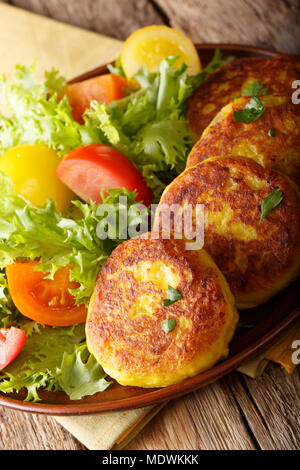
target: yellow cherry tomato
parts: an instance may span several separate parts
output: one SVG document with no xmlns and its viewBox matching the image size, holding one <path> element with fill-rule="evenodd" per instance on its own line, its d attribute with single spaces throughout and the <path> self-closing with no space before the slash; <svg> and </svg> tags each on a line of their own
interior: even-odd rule
<svg viewBox="0 0 300 470">
<path fill-rule="evenodd" d="M 187 72 L 192 75 L 201 72 L 201 63 L 196 48 L 190 39 L 179 30 L 165 26 L 158 25 L 154 25 L 139 29 L 128 37 L 123 46 L 121 52 L 121 63 L 127 77 L 132 77 L 139 69 L 142 64 L 145 64 L 149 72 L 158 72 L 160 63 L 163 59 L 169 56 L 179 56 L 174 65 L 179 67 L 184 61 L 188 67 Z"/>
<path fill-rule="evenodd" d="M 49 197 L 56 202 L 57 209 L 61 212 L 67 211 L 71 201 L 74 197 L 74 193 L 68 188 L 56 177 L 55 173 L 60 160 L 56 152 L 45 145 L 39 144 L 34 145 L 20 145 L 12 148 L 0 157 L 0 171 L 7 176 L 13 181 L 16 192 L 31 202 L 35 205 L 42 206 Z"/>
</svg>

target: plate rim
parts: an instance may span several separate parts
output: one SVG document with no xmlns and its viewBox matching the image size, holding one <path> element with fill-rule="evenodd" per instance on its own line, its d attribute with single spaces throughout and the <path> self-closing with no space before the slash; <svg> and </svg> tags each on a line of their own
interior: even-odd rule
<svg viewBox="0 0 300 470">
<path fill-rule="evenodd" d="M 188 379 L 183 382 L 167 387 L 154 390 L 152 388 L 149 394 L 143 394 L 135 397 L 134 402 L 132 397 L 116 400 L 109 402 L 67 404 L 37 403 L 27 402 L 3 396 L 0 392 L 0 406 L 4 406 L 13 409 L 38 414 L 42 414 L 56 416 L 73 416 L 93 414 L 99 414 L 109 412 L 127 411 L 147 406 L 151 406 L 180 397 L 210 384 L 220 379 L 229 373 L 237 369 L 243 362 L 252 358 L 258 355 L 270 346 L 278 336 L 300 317 L 300 306 L 298 306 L 288 315 L 284 318 L 268 332 L 254 343 L 250 345 L 242 351 L 224 361 L 220 362 L 212 368 L 202 373 Z M 185 389 L 181 387 L 184 382 L 188 383 Z M 201 384 L 197 381 L 202 377 Z M 207 378 L 203 380 L 203 376 L 207 376 Z"/>
<path fill-rule="evenodd" d="M 280 321 L 268 332 L 246 348 L 204 372 L 188 379 L 183 382 L 165 388 L 153 389 L 148 393 L 142 394 L 134 398 L 130 397 L 118 400 L 94 403 L 59 404 L 51 403 L 38 403 L 27 402 L 6 396 L 3 392 L 0 392 L 0 406 L 26 412 L 56 416 L 73 416 L 93 414 L 97 414 L 115 411 L 124 411 L 157 404 L 166 401 L 182 396 L 212 383 L 238 368 L 243 362 L 254 357 L 264 350 L 300 316 L 300 305 L 294 309 L 284 318 Z M 279 53 L 270 49 L 252 46 L 235 44 L 211 43 L 195 44 L 198 51 L 216 49 L 250 53 L 272 57 Z M 69 80 L 68 83 L 75 83 L 81 80 L 103 74 L 107 71 L 107 64 L 88 71 Z M 186 381 L 186 387 L 182 386 Z M 293 54 L 283 54 L 286 55 L 295 55 Z"/>
</svg>

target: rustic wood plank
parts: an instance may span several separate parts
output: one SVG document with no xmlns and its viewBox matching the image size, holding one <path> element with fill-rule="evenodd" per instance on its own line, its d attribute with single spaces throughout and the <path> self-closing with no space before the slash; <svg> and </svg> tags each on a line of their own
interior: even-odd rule
<svg viewBox="0 0 300 470">
<path fill-rule="evenodd" d="M 264 423 L 266 432 L 261 433 L 255 431 L 252 420 L 252 413 L 247 414 L 247 418 L 250 428 L 251 426 L 262 449 L 298 450 L 300 446 L 300 416 L 299 412 L 300 390 L 300 380 L 299 367 L 293 374 L 289 374 L 278 366 L 268 368 L 268 372 L 264 377 L 260 377 L 255 380 L 246 377 L 242 377 L 245 387 Z M 266 433 L 268 431 L 270 438 L 266 439 Z M 243 408 L 245 413 L 248 408 Z"/>
<path fill-rule="evenodd" d="M 20 412 L 2 407 L 0 407 L 0 450 L 79 450 L 85 448 L 78 441 L 51 417 Z"/>
<path fill-rule="evenodd" d="M 184 31 L 194 42 L 215 42 L 247 44 L 272 48 L 281 52 L 300 53 L 300 2 L 293 0 L 255 0 L 226 0 L 226 3 L 222 0 L 153 0 L 168 17 L 171 25 Z"/>
<path fill-rule="evenodd" d="M 84 0 L 73 0 L 69 2 L 62 0 L 4 0 L 8 3 L 69 23 L 122 39 L 126 37 L 134 30 L 145 25 L 167 23 L 184 31 L 196 42 L 221 42 L 250 44 L 273 48 L 282 52 L 300 53 L 300 44 L 297 39 L 300 35 L 300 2 L 291 0 L 277 0 L 275 9 L 273 0 L 229 0 L 225 2 L 221 0 L 163 0 L 112 0 Z"/>
<path fill-rule="evenodd" d="M 145 429 L 138 437 L 131 442 L 127 449 L 144 449 L 148 450 L 163 449 L 170 449 L 174 450 L 187 449 L 255 449 L 255 445 L 244 423 L 231 391 L 218 382 L 213 385 L 168 404 L 162 411 Z M 63 449 L 76 450 L 85 448 L 80 444 L 52 418 L 44 416 L 27 414 L 8 409 L 0 408 L 0 449 L 6 450 L 21 449 L 59 450 Z"/>
<path fill-rule="evenodd" d="M 11 0 L 10 3 L 28 10 L 71 24 L 79 26 L 83 28 L 99 32 L 99 33 L 120 39 L 124 39 L 132 32 L 142 26 L 153 24 L 161 24 L 164 22 L 162 17 L 149 0 L 140 0 L 136 1 L 130 0 L 74 0 L 70 1 L 62 0 Z"/>
<path fill-rule="evenodd" d="M 231 374 L 221 381 L 187 396 L 172 402 L 128 445 L 126 449 L 170 449 L 174 450 L 183 449 L 298 449 L 300 444 L 299 427 L 299 370 L 289 376 L 276 365 L 271 365 L 263 376 L 255 380 L 249 379 L 237 373 Z M 27 414 L 0 407 L 0 450 L 27 449 L 41 449 L 45 450 L 58 449 L 78 450 L 85 448 L 51 417 Z"/>
<path fill-rule="evenodd" d="M 130 449 L 143 449 L 150 450 L 154 449 L 191 450 L 222 450 L 241 449 L 250 450 L 256 448 L 255 442 L 249 434 L 238 407 L 229 388 L 224 387 L 219 382 L 170 403 L 144 430 L 138 437 L 125 448 Z"/>
</svg>

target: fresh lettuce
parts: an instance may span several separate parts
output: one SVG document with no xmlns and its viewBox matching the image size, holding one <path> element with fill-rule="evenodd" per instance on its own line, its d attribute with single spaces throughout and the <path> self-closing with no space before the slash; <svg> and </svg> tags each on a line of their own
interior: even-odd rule
<svg viewBox="0 0 300 470">
<path fill-rule="evenodd" d="M 85 396 L 94 394 L 100 391 L 104 391 L 111 383 L 105 379 L 106 374 L 105 373 L 100 365 L 92 354 L 90 354 L 85 343 L 75 346 L 72 352 L 64 352 L 60 367 L 56 369 L 56 373 L 59 385 L 68 395 L 71 400 L 78 400 Z"/>
<path fill-rule="evenodd" d="M 99 131 L 92 129 L 87 125 L 81 125 L 73 119 L 68 99 L 63 94 L 63 89 L 65 85 L 65 79 L 55 70 L 45 71 L 45 80 L 40 83 L 36 83 L 35 76 L 35 64 L 30 67 L 16 65 L 14 80 L 11 84 L 4 75 L 0 75 L 0 101 L 4 102 L 9 112 L 7 116 L 0 114 L 0 155 L 8 149 L 16 145 L 42 143 L 57 151 L 60 155 L 64 155 L 74 148 L 84 144 L 101 141 L 101 136 Z"/>
<path fill-rule="evenodd" d="M 7 393 L 18 392 L 23 388 L 27 388 L 27 394 L 26 401 L 39 401 L 40 398 L 37 391 L 41 386 L 48 390 L 59 390 L 60 388 L 57 377 L 56 370 L 61 365 L 64 352 L 73 350 L 74 346 L 85 340 L 84 325 L 79 326 L 70 328 L 56 328 L 46 327 L 41 329 L 40 332 L 29 337 L 25 346 L 14 362 L 7 367 L 1 372 L 0 391 Z"/>
<path fill-rule="evenodd" d="M 18 321 L 20 316 L 11 299 L 8 289 L 7 282 L 4 270 L 0 270 L 0 328 L 7 328 L 11 326 L 15 326 Z"/>
<path fill-rule="evenodd" d="M 79 124 L 74 120 L 67 97 L 63 95 L 65 80 L 56 70 L 46 71 L 44 81 L 38 84 L 35 79 L 35 63 L 32 67 L 16 66 L 14 82 L 10 84 L 3 74 L 0 78 L 0 93 L 9 111 L 8 117 L 0 114 L 0 155 L 12 147 L 24 143 L 28 144 L 43 143 L 55 150 L 62 156 L 78 146 L 93 143 L 106 143 L 118 149 L 126 155 L 142 173 L 157 202 L 167 183 L 183 171 L 188 153 L 195 139 L 188 128 L 185 117 L 186 103 L 193 90 L 211 73 L 218 67 L 227 63 L 221 57 L 220 53 L 217 49 L 213 59 L 201 73 L 195 76 L 189 76 L 186 71 L 187 66 L 183 63 L 180 69 L 173 67 L 176 57 L 170 57 L 163 60 L 158 73 L 150 73 L 142 66 L 135 78 L 140 87 L 137 91 L 132 92 L 126 97 L 107 106 L 94 101 L 84 116 L 84 124 Z M 124 74 L 119 61 L 111 69 L 112 73 Z"/>
<path fill-rule="evenodd" d="M 222 59 L 220 51 L 216 50 L 213 59 L 201 73 L 195 76 L 189 76 L 186 71 L 187 67 L 184 63 L 179 70 L 173 67 L 176 57 L 170 57 L 163 60 L 158 73 L 149 73 L 143 65 L 134 78 L 141 85 L 138 90 L 123 99 L 106 106 L 95 101 L 91 103 L 91 107 L 86 112 L 85 116 L 86 122 L 90 122 L 94 128 L 100 129 L 110 145 L 114 146 L 132 160 L 135 165 L 141 172 L 154 195 L 154 201 L 157 202 L 167 183 L 184 170 L 187 156 L 194 141 L 194 136 L 188 128 L 185 116 L 187 99 L 195 89 L 208 75 L 227 62 Z M 119 63 L 111 70 L 115 73 L 123 74 Z"/>
<path fill-rule="evenodd" d="M 185 64 L 179 70 L 173 67 L 176 56 L 162 60 L 159 73 L 148 73 L 144 66 L 134 77 L 140 85 L 140 89 L 123 99 L 106 106 L 95 101 L 91 103 L 91 107 L 85 114 L 86 120 L 92 122 L 94 127 L 99 128 L 105 136 L 109 144 L 115 147 L 131 159 L 137 168 L 141 171 L 153 193 L 155 201 L 158 201 L 167 181 L 182 172 L 185 166 L 186 158 L 193 142 L 193 137 L 187 126 L 185 111 L 186 100 L 198 83 L 198 78 L 187 75 Z"/>
<path fill-rule="evenodd" d="M 0 391 L 7 393 L 18 392 L 22 389 L 26 389 L 27 393 L 25 401 L 41 401 L 38 391 L 42 386 L 45 390 L 52 391 L 62 390 L 73 400 L 105 390 L 111 383 L 105 380 L 105 374 L 102 368 L 88 351 L 85 342 L 84 324 L 73 327 L 65 328 L 42 327 L 29 337 L 25 346 L 16 360 L 0 373 Z"/>
<path fill-rule="evenodd" d="M 93 291 L 97 274 L 101 266 L 116 246 L 128 237 L 127 230 L 121 234 L 116 230 L 115 237 L 100 239 L 97 234 L 98 224 L 107 220 L 106 214 L 99 211 L 100 204 L 86 204 L 79 201 L 73 201 L 74 208 L 78 211 L 77 218 L 66 217 L 57 212 L 53 201 L 48 200 L 44 207 L 37 207 L 15 193 L 12 182 L 5 175 L 0 176 L 0 268 L 2 269 L 18 259 L 39 259 L 38 269 L 46 273 L 48 278 L 52 278 L 57 270 L 63 266 L 70 265 L 70 280 L 79 282 L 79 287 L 71 291 L 75 298 L 77 304 L 88 303 Z M 115 208 L 117 222 L 121 211 L 128 210 L 126 229 L 135 221 L 138 208 L 135 202 L 136 194 L 124 189 L 111 190 L 108 196 L 103 196 L 103 204 L 109 204 Z M 119 196 L 127 197 L 127 207 L 123 207 L 119 203 Z"/>
</svg>

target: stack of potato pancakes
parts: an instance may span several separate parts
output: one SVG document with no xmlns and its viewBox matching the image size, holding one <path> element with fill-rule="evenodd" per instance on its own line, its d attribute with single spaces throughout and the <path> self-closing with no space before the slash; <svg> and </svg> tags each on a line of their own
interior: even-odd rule
<svg viewBox="0 0 300 470">
<path fill-rule="evenodd" d="M 89 348 L 109 375 L 123 385 L 146 387 L 159 387 L 172 385 L 212 367 L 217 361 L 226 358 L 238 321 L 238 309 L 249 309 L 264 303 L 298 277 L 300 269 L 300 123 L 300 106 L 292 102 L 293 82 L 300 77 L 300 56 L 279 55 L 272 59 L 254 58 L 237 59 L 219 69 L 205 80 L 189 99 L 187 115 L 190 126 L 198 140 L 188 157 L 186 170 L 165 189 L 156 213 L 153 231 L 125 242 L 116 249 L 100 271 L 89 311 L 86 329 Z M 192 208 L 191 229 L 197 229 L 196 206 L 204 206 L 204 249 L 188 250 L 186 241 L 175 236 L 175 214 L 170 212 L 170 206 L 182 210 L 188 205 Z M 170 223 L 172 236 L 168 239 L 164 235 L 170 228 Z"/>
</svg>

